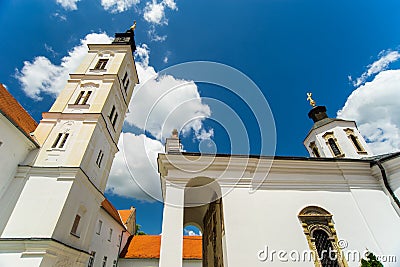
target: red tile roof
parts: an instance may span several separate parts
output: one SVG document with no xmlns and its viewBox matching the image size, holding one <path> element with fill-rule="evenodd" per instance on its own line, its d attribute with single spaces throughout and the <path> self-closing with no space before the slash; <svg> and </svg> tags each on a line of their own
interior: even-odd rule
<svg viewBox="0 0 400 267">
<path fill-rule="evenodd" d="M 125 227 L 124 224 L 125 223 L 121 221 L 121 218 L 117 210 L 116 209 L 109 200 L 105 198 L 102 202 L 101 205 L 102 208 L 113 218 L 123 226 Z"/>
<path fill-rule="evenodd" d="M 156 236 L 152 235 L 138 235 L 130 238 L 127 244 L 121 253 L 120 258 L 130 258 L 135 259 L 139 258 L 146 259 L 153 258 L 157 259 L 160 258 L 160 254 L 161 236 L 159 235 Z M 183 236 L 183 259 L 202 259 L 202 236 Z"/>
<path fill-rule="evenodd" d="M 0 85 L 0 112 L 24 134 L 34 142 L 36 143 L 29 134 L 36 129 L 38 124 L 29 114 L 18 102 L 7 90 L 1 83 Z"/>
<path fill-rule="evenodd" d="M 127 221 L 132 211 L 129 209 L 127 210 L 118 210 L 120 216 L 123 223 L 125 224 Z"/>
</svg>

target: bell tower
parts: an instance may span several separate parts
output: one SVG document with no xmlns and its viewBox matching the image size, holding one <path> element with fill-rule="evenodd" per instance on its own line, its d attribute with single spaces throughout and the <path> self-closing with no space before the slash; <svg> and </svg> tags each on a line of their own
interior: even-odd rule
<svg viewBox="0 0 400 267">
<path fill-rule="evenodd" d="M 135 24 L 125 33 L 117 33 L 112 44 L 88 44 L 89 51 L 77 69 L 70 76 L 65 86 L 48 112 L 43 113 L 43 118 L 34 133 L 34 137 L 40 145 L 40 149 L 26 160 L 26 165 L 19 167 L 18 178 L 14 187 L 19 188 L 18 192 L 10 193 L 9 203 L 14 203 L 7 223 L 0 231 L 1 237 L 11 248 L 21 248 L 12 255 L 22 260 L 27 257 L 34 258 L 30 266 L 86 266 L 89 255 L 89 248 L 95 229 L 96 219 L 99 212 L 110 170 L 115 154 L 118 150 L 117 146 L 124 120 L 134 87 L 138 80 L 133 54 L 135 50 L 134 32 Z M 15 264 L 14 266 L 28 266 Z"/>
<path fill-rule="evenodd" d="M 368 157 L 373 155 L 362 135 L 358 130 L 355 122 L 346 120 L 329 118 L 326 112 L 327 110 L 325 106 L 317 106 L 315 101 L 312 98 L 312 93 L 307 93 L 308 98 L 307 99 L 312 107 L 308 114 L 308 117 L 313 120 L 314 124 L 308 134 L 303 143 L 311 157 L 324 157 L 333 158 L 337 157 L 348 158 L 357 158 Z"/>
</svg>

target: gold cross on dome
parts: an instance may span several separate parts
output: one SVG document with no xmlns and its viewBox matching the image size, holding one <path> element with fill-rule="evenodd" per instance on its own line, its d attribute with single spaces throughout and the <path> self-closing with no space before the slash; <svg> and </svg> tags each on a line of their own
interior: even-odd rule
<svg viewBox="0 0 400 267">
<path fill-rule="evenodd" d="M 316 106 L 316 102 L 312 99 L 312 93 L 307 93 L 307 101 L 309 101 L 311 106 L 314 107 Z"/>
</svg>

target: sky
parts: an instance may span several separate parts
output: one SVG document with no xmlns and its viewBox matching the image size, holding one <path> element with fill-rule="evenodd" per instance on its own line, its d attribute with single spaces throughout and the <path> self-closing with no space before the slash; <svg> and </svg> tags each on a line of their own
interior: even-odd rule
<svg viewBox="0 0 400 267">
<path fill-rule="evenodd" d="M 135 58 L 140 84 L 136 86 L 125 122 L 105 194 L 119 210 L 137 207 L 137 221 L 148 234 L 161 234 L 162 205 L 156 159 L 158 154 L 164 152 L 164 142 L 173 129 L 177 127 L 185 151 L 194 152 L 253 154 L 291 156 L 309 156 L 302 143 L 313 123 L 306 115 L 311 108 L 306 99 L 306 93 L 311 92 L 318 105 L 326 105 L 329 116 L 356 121 L 359 129 L 376 155 L 400 150 L 400 2 L 396 0 L 371 1 L 263 0 L 237 1 L 137 0 L 0 0 L 0 25 L 3 38 L 0 47 L 1 68 L 0 81 L 38 122 L 42 113 L 48 110 L 72 73 L 87 52 L 87 43 L 110 43 L 115 32 L 125 32 L 136 19 L 135 41 L 137 46 Z M 192 228 L 184 234 L 193 234 Z M 184 71 L 193 67 L 191 72 Z"/>
</svg>

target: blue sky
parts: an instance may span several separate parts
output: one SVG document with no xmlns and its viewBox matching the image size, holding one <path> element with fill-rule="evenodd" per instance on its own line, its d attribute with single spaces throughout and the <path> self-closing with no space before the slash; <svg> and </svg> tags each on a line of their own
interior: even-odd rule
<svg viewBox="0 0 400 267">
<path fill-rule="evenodd" d="M 227 153 L 260 154 L 262 143 L 275 143 L 273 135 L 261 141 L 260 134 L 264 131 L 255 118 L 265 116 L 261 110 L 264 104 L 250 103 L 240 98 L 244 94 L 255 95 L 254 88 L 241 87 L 239 96 L 217 85 L 194 82 L 187 77 L 168 76 L 154 81 L 151 76 L 168 67 L 181 63 L 201 60 L 221 63 L 239 70 L 256 84 L 271 109 L 276 129 L 276 155 L 308 156 L 302 142 L 313 122 L 306 117 L 310 107 L 306 100 L 306 92 L 312 91 L 317 104 L 326 105 L 330 116 L 356 120 L 361 131 L 375 153 L 397 151 L 400 147 L 400 77 L 399 68 L 400 28 L 400 1 L 335 1 L 265 0 L 261 1 L 111 0 L 30 0 L 2 0 L 0 4 L 0 25 L 3 39 L 0 45 L 1 67 L 0 80 L 38 122 L 41 118 L 41 113 L 49 109 L 67 77 L 83 54 L 87 42 L 107 42 L 115 33 L 124 31 L 137 19 L 136 40 L 138 47 L 136 58 L 140 81 L 150 81 L 136 90 L 142 90 L 145 101 L 131 100 L 144 105 L 133 105 L 127 117 L 122 138 L 129 145 L 145 140 L 152 155 L 138 159 L 133 153 L 130 158 L 137 158 L 126 168 L 121 156 L 116 156 L 106 194 L 119 210 L 133 206 L 137 208 L 138 222 L 146 233 L 159 234 L 161 230 L 162 204 L 142 194 L 134 180 L 154 196 L 158 194 L 157 174 L 154 170 L 154 160 L 158 152 L 162 151 L 163 139 L 172 128 L 181 129 L 182 142 L 186 151 L 206 151 L 211 143 L 215 143 L 215 152 Z M 153 86 L 162 89 L 184 83 L 178 96 L 173 95 L 161 102 L 159 112 L 151 117 L 154 128 L 146 128 L 141 120 L 142 109 L 148 109 L 152 99 L 148 94 Z M 249 147 L 237 147 L 233 132 L 240 128 L 239 121 L 243 124 Z M 183 107 L 178 114 L 166 119 L 161 112 L 170 110 L 189 98 L 191 105 Z M 230 123 L 231 117 L 220 108 L 226 104 L 239 119 Z M 195 114 L 201 114 L 202 119 L 186 123 Z M 162 123 L 167 121 L 165 129 L 156 128 Z M 206 146 L 199 148 L 200 142 Z"/>
</svg>

